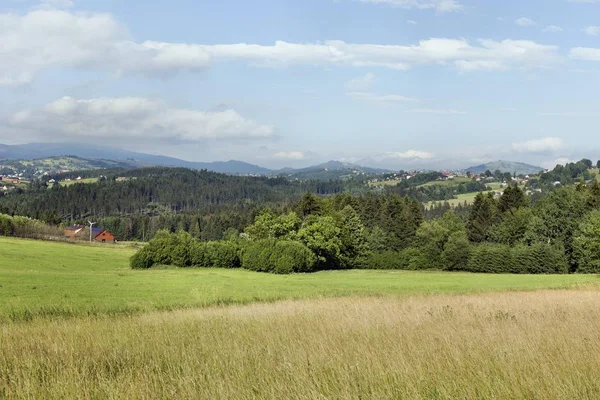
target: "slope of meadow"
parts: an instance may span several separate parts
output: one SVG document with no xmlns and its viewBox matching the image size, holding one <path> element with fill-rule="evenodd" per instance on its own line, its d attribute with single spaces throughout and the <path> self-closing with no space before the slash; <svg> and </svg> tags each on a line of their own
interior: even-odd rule
<svg viewBox="0 0 600 400">
<path fill-rule="evenodd" d="M 21 322 L 0 328 L 0 398 L 88 398 L 335 399 L 459 399 L 474 398 L 531 399 L 594 399 L 600 397 L 600 292 L 572 290 L 482 294 L 319 299 L 152 313 L 138 316 L 92 317 Z"/>
<path fill-rule="evenodd" d="M 7 238 L 0 238 L 0 321 L 13 320 L 26 320 L 41 316 L 77 316 L 145 312 L 149 311 L 291 299 L 322 297 L 459 293 L 577 287 L 597 284 L 600 280 L 594 275 L 481 275 L 464 273 L 393 271 L 329 271 L 312 274 L 301 274 L 280 276 L 240 270 L 210 269 L 158 269 L 145 271 L 131 270 L 127 261 L 136 249 L 127 246 L 100 245 L 92 246 Z"/>
</svg>

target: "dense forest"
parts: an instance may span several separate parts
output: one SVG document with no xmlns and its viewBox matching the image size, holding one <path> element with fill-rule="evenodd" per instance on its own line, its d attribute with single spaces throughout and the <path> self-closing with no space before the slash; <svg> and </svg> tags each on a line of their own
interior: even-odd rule
<svg viewBox="0 0 600 400">
<path fill-rule="evenodd" d="M 157 167 L 138 169 L 117 169 L 98 171 L 87 171 L 64 174 L 59 178 L 92 177 L 101 178 L 96 183 L 48 186 L 48 182 L 60 176 L 50 176 L 41 181 L 34 181 L 27 191 L 0 196 L 0 212 L 11 215 L 21 215 L 56 224 L 82 223 L 92 219 L 121 240 L 144 240 L 152 237 L 158 229 L 176 230 L 181 229 L 194 232 L 206 240 L 220 238 L 228 228 L 241 229 L 247 225 L 262 208 L 267 207 L 283 210 L 307 192 L 323 195 L 330 195 L 352 189 L 349 183 L 338 181 L 311 181 L 295 182 L 280 178 L 230 176 L 206 171 L 195 171 L 190 169 Z"/>
<path fill-rule="evenodd" d="M 447 211 L 440 217 L 424 221 L 422 208 L 416 201 L 396 196 L 362 196 L 338 195 L 325 199 L 308 193 L 287 212 L 276 213 L 272 210 L 263 211 L 242 233 L 234 232 L 219 242 L 201 243 L 185 232 L 174 233 L 162 232 L 134 257 L 131 265 L 136 268 L 148 268 L 156 264 L 170 264 L 185 267 L 222 266 L 281 273 L 354 268 L 399 269 L 436 269 L 499 273 L 549 273 L 600 272 L 600 186 L 595 181 L 586 185 L 557 188 L 533 205 L 519 187 L 509 186 L 498 200 L 490 194 L 479 193 L 469 211 L 461 217 L 453 210 Z"/>
<path fill-rule="evenodd" d="M 30 235 L 46 222 L 51 226 L 86 221 L 90 218 L 122 240 L 150 240 L 150 244 L 137 254 L 131 265 L 138 268 L 147 268 L 157 264 L 171 264 L 183 267 L 200 266 L 240 267 L 269 272 L 306 272 L 325 269 L 374 268 L 464 270 L 474 272 L 545 273 L 600 272 L 600 187 L 596 181 L 589 160 L 582 160 L 534 177 L 529 184 L 544 186 L 544 190 L 529 196 L 515 183 L 508 183 L 501 196 L 480 192 L 472 204 L 452 207 L 447 203 L 438 203 L 427 209 L 409 192 L 416 189 L 444 187 L 436 184 L 425 186 L 419 185 L 437 178 L 432 174 L 378 193 L 356 190 L 343 181 L 292 181 L 282 178 L 228 176 L 209 172 L 175 168 L 149 168 L 133 170 L 105 170 L 96 183 L 49 186 L 48 181 L 34 181 L 24 193 L 12 193 L 0 198 L 0 234 Z M 46 235 L 57 230 L 43 228 Z"/>
</svg>

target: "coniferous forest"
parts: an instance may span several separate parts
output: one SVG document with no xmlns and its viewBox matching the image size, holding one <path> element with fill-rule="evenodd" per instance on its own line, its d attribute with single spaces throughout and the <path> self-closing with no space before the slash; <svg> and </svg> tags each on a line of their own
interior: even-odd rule
<svg viewBox="0 0 600 400">
<path fill-rule="evenodd" d="M 292 181 L 282 178 L 228 176 L 205 171 L 196 171 L 180 168 L 146 168 L 134 170 L 105 170 L 96 183 L 66 185 L 48 185 L 50 177 L 43 181 L 34 181 L 26 191 L 0 197 L 0 212 L 7 215 L 31 217 L 51 225 L 83 223 L 91 218 L 122 241 L 137 240 L 151 242 L 132 259 L 132 267 L 148 268 L 154 265 L 174 265 L 182 267 L 241 267 L 253 270 L 282 273 L 355 268 L 384 269 L 435 269 L 501 273 L 557 273 L 600 272 L 600 187 L 595 180 L 551 187 L 541 195 L 527 196 L 524 190 L 511 184 L 499 196 L 480 192 L 471 205 L 436 204 L 426 209 L 418 199 L 408 193 L 414 186 L 400 185 L 377 194 L 346 181 Z M 569 179 L 574 175 L 564 169 L 552 171 L 540 183 L 553 179 L 561 172 Z M 4 234 L 10 234 L 8 217 L 4 217 Z"/>
</svg>

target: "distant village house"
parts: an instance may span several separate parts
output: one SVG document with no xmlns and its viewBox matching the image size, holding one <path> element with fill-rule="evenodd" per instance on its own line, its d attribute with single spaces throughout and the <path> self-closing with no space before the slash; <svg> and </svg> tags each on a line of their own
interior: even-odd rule
<svg viewBox="0 0 600 400">
<path fill-rule="evenodd" d="M 65 237 L 71 240 L 89 240 L 89 229 L 84 225 L 73 225 L 65 228 Z M 92 227 L 92 240 L 97 242 L 108 243 L 112 243 L 116 242 L 115 237 L 108 231 L 102 228 L 98 227 Z"/>
</svg>

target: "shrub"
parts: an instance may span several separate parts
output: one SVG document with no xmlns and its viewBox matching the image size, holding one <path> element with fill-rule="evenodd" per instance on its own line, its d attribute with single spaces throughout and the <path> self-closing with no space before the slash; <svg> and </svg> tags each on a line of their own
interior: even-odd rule
<svg viewBox="0 0 600 400">
<path fill-rule="evenodd" d="M 513 266 L 510 246 L 497 244 L 483 243 L 472 248 L 467 265 L 467 270 L 472 272 L 487 273 L 510 273 L 515 272 L 512 270 Z"/>
<path fill-rule="evenodd" d="M 294 272 L 301 273 L 310 272 L 314 272 L 316 265 L 316 257 L 313 252 L 300 242 L 292 241 L 278 241 L 275 246 L 275 251 L 274 255 L 271 259 L 274 268 L 272 272 L 280 274 L 286 274 Z"/>
<path fill-rule="evenodd" d="M 442 257 L 444 265 L 444 269 L 449 271 L 466 269 L 468 263 L 471 246 L 467 236 L 465 232 L 455 232 L 449 237 L 447 242 L 444 247 Z"/>
<path fill-rule="evenodd" d="M 360 267 L 364 269 L 390 270 L 399 269 L 409 269 L 410 257 L 407 257 L 407 251 L 398 252 L 389 250 L 388 251 L 378 252 L 370 252 L 362 261 Z"/>
<path fill-rule="evenodd" d="M 205 246 L 205 257 L 207 260 L 210 267 L 219 268 L 238 268 L 242 265 L 239 256 L 239 248 L 235 242 L 224 241 L 208 242 Z"/>
<path fill-rule="evenodd" d="M 294 241 L 268 239 L 247 244 L 243 251 L 242 260 L 242 268 L 260 272 L 270 272 L 284 274 L 299 272 L 315 272 L 317 261 L 316 257 L 312 251 L 302 243 Z"/>
<path fill-rule="evenodd" d="M 133 255 L 130 259 L 130 264 L 131 268 L 136 269 L 146 269 L 151 268 L 154 264 L 154 262 L 151 250 L 146 247 L 141 249 Z"/>
</svg>

